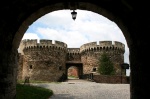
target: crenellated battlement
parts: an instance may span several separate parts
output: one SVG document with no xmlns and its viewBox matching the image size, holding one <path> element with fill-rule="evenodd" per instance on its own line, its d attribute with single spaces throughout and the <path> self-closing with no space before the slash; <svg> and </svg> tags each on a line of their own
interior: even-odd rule
<svg viewBox="0 0 150 99">
<path fill-rule="evenodd" d="M 53 45 L 52 40 L 42 39 L 39 40 L 39 44 L 37 41 L 37 39 L 30 39 L 32 40 L 28 39 L 24 39 L 24 41 L 23 39 L 21 43 L 24 43 L 25 45 L 25 47 L 40 46 L 51 46 L 62 47 L 66 47 L 67 49 L 67 44 L 60 41 L 54 41 L 54 43 Z"/>
<path fill-rule="evenodd" d="M 111 42 L 113 41 L 99 41 L 99 44 L 96 43 L 98 42 L 93 42 L 87 43 L 81 46 L 80 49 L 80 53 L 85 51 L 89 51 L 93 50 L 94 51 L 104 49 L 102 50 L 109 49 L 120 50 L 124 52 L 125 50 L 125 45 L 122 43 L 117 41 Z"/>
<path fill-rule="evenodd" d="M 80 52 L 80 48 L 68 48 L 67 51 L 68 54 L 79 54 Z"/>
<path fill-rule="evenodd" d="M 123 43 L 116 41 L 114 41 L 114 46 L 117 47 L 124 49 L 125 49 L 125 45 Z"/>
<path fill-rule="evenodd" d="M 20 44 L 22 47 L 22 49 L 26 48 L 24 49 L 30 49 L 43 48 L 47 48 L 60 49 L 61 50 L 62 49 L 63 50 L 67 48 L 67 44 L 59 41 L 54 41 L 54 42 L 53 44 L 52 40 L 43 39 L 39 40 L 39 41 L 38 43 L 37 39 L 26 39 L 22 40 Z"/>
<path fill-rule="evenodd" d="M 24 48 L 27 49 L 45 48 L 64 50 L 66 50 L 68 54 L 69 53 L 78 53 L 78 54 L 86 51 L 90 51 L 105 50 L 105 49 L 110 50 L 108 49 L 113 50 L 117 50 L 122 52 L 123 54 L 125 51 L 125 45 L 123 43 L 116 41 L 112 42 L 114 41 L 99 41 L 98 45 L 97 42 L 93 42 L 87 43 L 83 45 L 79 48 L 67 48 L 67 44 L 63 42 L 59 41 L 54 41 L 54 42 L 53 44 L 52 40 L 43 39 L 39 40 L 39 41 L 38 43 L 37 39 L 25 39 L 21 41 L 20 46 L 20 50 L 23 50 Z"/>
</svg>

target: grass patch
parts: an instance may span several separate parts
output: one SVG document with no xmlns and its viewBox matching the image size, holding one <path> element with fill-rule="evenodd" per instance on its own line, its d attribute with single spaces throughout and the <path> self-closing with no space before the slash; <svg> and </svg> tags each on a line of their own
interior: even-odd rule
<svg viewBox="0 0 150 99">
<path fill-rule="evenodd" d="M 78 78 L 78 77 L 71 75 L 67 77 L 74 78 Z"/>
<path fill-rule="evenodd" d="M 17 94 L 16 97 L 17 95 L 16 99 L 47 99 L 51 96 L 53 95 L 53 91 L 48 89 L 43 88 L 35 86 L 30 86 L 32 85 L 28 86 L 30 85 L 17 84 L 16 86 L 16 90 Z"/>
<path fill-rule="evenodd" d="M 68 76 L 68 78 L 72 78 L 77 79 L 79 77 L 73 76 Z"/>
</svg>

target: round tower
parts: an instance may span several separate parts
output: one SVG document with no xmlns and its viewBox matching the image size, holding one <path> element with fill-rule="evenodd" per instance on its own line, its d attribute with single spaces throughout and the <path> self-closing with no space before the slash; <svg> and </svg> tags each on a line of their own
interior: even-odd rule
<svg viewBox="0 0 150 99">
<path fill-rule="evenodd" d="M 23 41 L 24 45 L 23 51 L 24 55 L 23 73 L 23 78 L 26 78 L 24 77 L 29 76 L 30 78 L 30 80 L 54 81 L 59 81 L 59 80 L 65 72 L 66 55 L 67 51 L 67 44 L 64 43 L 59 41 L 55 41 L 54 45 L 52 42 L 52 40 L 45 40 L 43 39 L 38 42 L 40 43 L 37 43 L 37 40 L 25 40 Z"/>
<path fill-rule="evenodd" d="M 120 75 L 121 71 L 120 64 L 124 63 L 124 59 L 125 45 L 120 42 L 116 41 L 112 42 L 113 41 L 99 41 L 99 44 L 96 43 L 98 42 L 92 42 L 85 44 L 80 47 L 81 59 L 81 60 L 83 64 L 83 72 L 84 74 L 88 74 L 92 72 L 93 70 L 94 69 L 98 67 L 99 58 L 101 57 L 102 53 L 106 52 L 109 55 L 110 59 L 114 64 L 114 66 L 116 71 L 116 75 Z"/>
</svg>

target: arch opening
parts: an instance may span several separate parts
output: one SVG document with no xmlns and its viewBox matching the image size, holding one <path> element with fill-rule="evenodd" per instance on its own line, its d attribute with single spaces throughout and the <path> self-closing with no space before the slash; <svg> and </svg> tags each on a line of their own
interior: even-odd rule
<svg viewBox="0 0 150 99">
<path fill-rule="evenodd" d="M 66 69 L 67 79 L 82 79 L 83 77 L 83 64 L 81 63 L 72 63 L 68 62 L 67 64 L 66 62 Z"/>
<path fill-rule="evenodd" d="M 67 73 L 68 71 L 67 76 L 68 74 L 67 78 L 68 77 L 67 79 L 79 79 L 79 68 L 75 66 L 71 66 L 70 68 L 69 66 Z"/>
<path fill-rule="evenodd" d="M 105 45 L 103 46 L 99 46 L 98 48 L 101 47 L 99 48 L 103 48 L 104 51 L 105 49 L 108 50 L 110 49 L 108 48 L 112 48 L 110 47 L 109 47 L 111 43 L 111 42 L 108 41 L 107 43 L 109 44 L 105 44 L 105 42 L 98 42 L 102 45 Z M 93 42 L 90 44 L 94 47 L 90 47 L 89 46 L 89 51 L 93 52 L 94 51 L 98 51 L 96 50 L 97 48 L 98 47 L 95 47 L 91 44 L 95 44 L 95 42 Z M 112 43 L 113 47 L 112 45 L 113 48 L 115 46 L 116 50 L 119 50 L 118 49 L 115 45 L 117 43 L 119 42 L 114 42 Z M 77 54 L 74 49 L 72 55 L 74 56 L 78 55 Z M 44 47 L 48 45 L 46 45 L 40 45 L 41 49 L 44 48 L 46 48 Z M 45 44 L 44 43 L 43 40 L 44 42 L 44 38 L 41 43 Z M 53 50 L 55 47 L 56 46 L 52 46 Z M 32 45 L 30 47 L 29 45 L 29 49 L 31 47 L 32 49 Z M 54 43 L 53 42 L 52 40 L 52 43 L 53 44 L 56 44 Z M 59 50 L 61 48 L 59 47 L 58 47 Z M 86 49 L 84 50 L 88 50 L 88 48 Z M 56 41 L 57 44 L 58 41 Z M 116 51 L 116 52 L 117 53 L 119 52 Z M 95 55 L 97 55 L 96 52 Z M 94 55 L 93 53 L 92 56 Z M 56 48 L 57 49 L 57 45 Z M 46 36 L 47 36 L 47 35 L 46 34 Z M 45 40 L 45 41 L 46 41 L 47 40 Z M 39 42 L 38 41 L 38 43 L 39 43 Z M 97 45 L 97 42 L 96 43 Z M 34 45 L 34 47 L 35 47 L 35 46 Z M 50 45 L 50 47 L 51 47 L 51 46 Z M 59 52 L 58 51 L 58 53 L 59 53 Z M 69 54 L 69 53 L 68 52 L 68 54 Z M 78 52 L 78 54 L 79 54 L 79 53 Z M 89 54 L 88 53 L 88 55 L 89 55 Z M 73 58 L 73 57 L 72 56 L 72 58 Z M 60 68 L 59 69 L 60 71 Z"/>
</svg>

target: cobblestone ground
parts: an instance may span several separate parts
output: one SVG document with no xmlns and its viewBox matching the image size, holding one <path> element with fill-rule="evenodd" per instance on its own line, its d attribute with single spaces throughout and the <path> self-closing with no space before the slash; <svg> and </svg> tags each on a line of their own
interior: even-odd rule
<svg viewBox="0 0 150 99">
<path fill-rule="evenodd" d="M 130 99 L 130 84 L 112 84 L 98 83 L 86 81 L 82 80 L 84 81 L 79 80 L 77 81 L 72 80 L 70 81 L 59 83 L 49 83 L 35 84 L 33 85 L 39 86 L 53 90 L 54 93 L 55 94 L 48 99 Z"/>
</svg>

